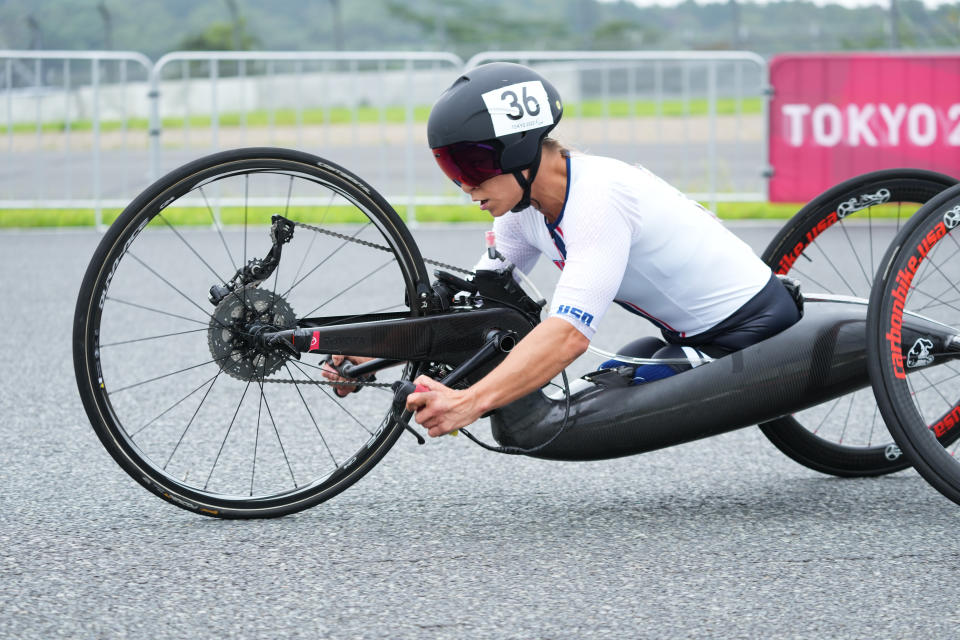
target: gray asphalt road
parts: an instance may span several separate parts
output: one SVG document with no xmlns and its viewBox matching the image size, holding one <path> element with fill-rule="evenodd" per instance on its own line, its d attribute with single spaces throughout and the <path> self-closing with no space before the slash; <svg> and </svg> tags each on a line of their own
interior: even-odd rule
<svg viewBox="0 0 960 640">
<path fill-rule="evenodd" d="M 462 438 L 441 438 L 419 448 L 407 435 L 367 477 L 334 500 L 294 516 L 272 521 L 223 522 L 190 514 L 153 497 L 122 472 L 96 440 L 78 399 L 71 360 L 71 322 L 78 283 L 99 237 L 91 231 L 0 233 L 0 249 L 7 265 L 2 278 L 2 339 L 0 420 L 0 638 L 96 637 L 521 638 L 650 637 L 955 638 L 958 621 L 951 595 L 958 584 L 958 543 L 954 534 L 960 511 L 911 471 L 879 479 L 841 480 L 823 476 L 790 462 L 752 428 L 641 456 L 595 463 L 560 463 L 501 456 L 480 450 Z M 424 254 L 461 263 L 481 244 L 479 231 L 421 229 L 416 233 Z M 737 225 L 734 230 L 758 248 L 777 230 L 773 225 Z M 549 283 L 546 266 L 536 276 Z"/>
</svg>

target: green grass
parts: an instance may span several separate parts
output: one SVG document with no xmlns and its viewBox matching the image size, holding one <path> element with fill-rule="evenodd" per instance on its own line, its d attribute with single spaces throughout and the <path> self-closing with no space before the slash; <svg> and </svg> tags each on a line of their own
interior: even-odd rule
<svg viewBox="0 0 960 640">
<path fill-rule="evenodd" d="M 94 211 L 87 209 L 0 209 L 0 228 L 73 227 L 93 226 L 94 222 Z M 788 219 L 803 205 L 793 204 L 747 202 L 743 203 L 718 203 L 718 215 L 725 219 Z M 431 205 L 416 207 L 417 221 L 427 223 L 486 223 L 491 220 L 490 216 L 473 205 Z M 291 207 L 288 216 L 299 221 L 329 224 L 357 223 L 366 219 L 356 209 L 346 206 L 335 206 L 324 210 L 302 207 Z M 202 207 L 172 207 L 164 210 L 164 217 L 173 224 L 186 225 L 211 225 L 210 211 Z M 254 207 L 246 211 L 248 224 L 267 224 L 272 214 L 278 212 L 276 207 Z M 228 225 L 239 225 L 244 223 L 244 211 L 242 207 L 222 207 L 220 213 L 222 222 Z M 105 223 L 110 224 L 121 212 L 117 209 L 105 209 L 102 215 Z M 886 214 L 881 208 L 874 208 L 875 215 L 896 217 L 895 208 Z M 398 213 L 406 220 L 406 207 L 397 207 Z M 163 224 L 162 220 L 156 219 L 151 224 Z"/>
<path fill-rule="evenodd" d="M 407 110 L 399 105 L 381 109 L 370 106 L 361 106 L 354 112 L 347 107 L 315 108 L 300 110 L 282 109 L 271 112 L 264 110 L 251 111 L 244 114 L 239 112 L 224 112 L 219 117 L 219 126 L 224 127 L 239 127 L 244 125 L 255 128 L 282 126 L 362 123 L 366 124 L 387 123 L 405 123 Z M 704 99 L 691 99 L 685 104 L 679 100 L 667 100 L 658 105 L 652 101 L 638 101 L 616 100 L 606 103 L 606 113 L 603 101 L 598 100 L 565 104 L 567 117 L 601 118 L 652 117 L 658 115 L 666 117 L 678 117 L 686 115 L 701 116 L 707 114 L 708 102 Z M 718 99 L 717 115 L 746 114 L 759 114 L 762 110 L 763 98 L 748 98 L 738 102 L 733 99 Z M 186 118 L 163 118 L 163 130 L 179 130 L 188 126 L 192 128 L 209 128 L 212 123 L 211 116 L 197 115 Z M 73 132 L 92 131 L 93 121 L 79 120 L 41 123 L 40 130 L 45 133 L 63 132 L 68 129 Z M 144 118 L 129 118 L 126 122 L 118 120 L 103 121 L 100 125 L 101 132 L 126 130 L 146 131 L 150 122 Z M 430 110 L 430 106 L 420 105 L 413 108 L 414 123 L 426 123 Z M 11 126 L 14 133 L 35 133 L 38 127 L 37 123 L 19 123 Z M 1 126 L 0 134 L 8 133 L 9 126 Z"/>
<path fill-rule="evenodd" d="M 93 226 L 94 222 L 94 211 L 87 209 L 0 209 L 0 228 L 65 227 Z M 799 203 L 740 202 L 721 202 L 717 204 L 717 216 L 726 220 L 786 220 L 793 216 L 804 204 Z M 489 223 L 492 218 L 475 205 L 425 205 L 416 207 L 417 221 L 425 223 Z M 329 224 L 345 224 L 365 221 L 366 217 L 353 207 L 345 205 L 324 208 L 302 207 L 291 207 L 287 216 L 299 221 Z M 242 225 L 246 214 L 248 224 L 268 224 L 271 215 L 278 212 L 277 207 L 251 207 L 245 213 L 243 207 L 222 207 L 220 213 L 223 223 L 229 225 Z M 210 225 L 211 221 L 209 210 L 203 207 L 172 207 L 164 210 L 164 217 L 173 224 L 188 225 Z M 891 204 L 871 207 L 871 218 L 892 219 L 909 217 L 920 205 L 902 205 Z M 104 223 L 109 224 L 120 214 L 119 209 L 104 209 L 103 214 Z M 406 221 L 406 208 L 400 205 L 396 210 Z M 159 218 L 150 224 L 164 224 Z"/>
<path fill-rule="evenodd" d="M 667 117 L 679 117 L 689 115 L 700 116 L 707 115 L 709 105 L 707 99 L 690 99 L 686 105 L 680 100 L 666 100 L 659 105 L 652 101 L 636 101 L 632 103 L 624 100 L 606 102 L 606 113 L 604 109 L 604 103 L 598 100 L 579 103 L 569 103 L 565 105 L 565 114 L 569 116 L 590 118 L 607 117 L 619 118 L 632 117 L 653 117 L 659 115 Z M 758 114 L 762 113 L 763 98 L 746 98 L 739 101 L 732 99 L 717 99 L 716 114 L 721 115 L 748 114 Z"/>
<path fill-rule="evenodd" d="M 757 219 L 778 219 L 785 220 L 791 218 L 804 204 L 790 203 L 748 202 L 717 202 L 716 212 L 719 217 L 726 220 Z"/>
<path fill-rule="evenodd" d="M 88 209 L 0 209 L 0 228 L 82 227 L 95 225 L 95 212 Z M 481 223 L 491 221 L 490 216 L 475 206 L 431 206 L 416 207 L 417 220 L 426 223 L 440 222 L 447 223 Z M 334 206 L 324 210 L 301 207 L 291 207 L 288 216 L 298 221 L 329 224 L 344 224 L 362 222 L 367 219 L 356 208 L 345 206 Z M 165 209 L 163 216 L 172 224 L 183 225 L 211 225 L 211 215 L 205 207 L 177 207 Z M 278 212 L 277 207 L 254 207 L 246 211 L 247 222 L 254 225 L 269 224 L 271 215 Z M 243 225 L 245 212 L 242 207 L 222 207 L 219 214 L 224 225 Z M 103 209 L 102 216 L 105 224 L 111 224 L 120 214 L 120 209 Z M 406 220 L 406 207 L 397 207 L 398 213 Z M 166 224 L 157 217 L 150 224 Z"/>
</svg>

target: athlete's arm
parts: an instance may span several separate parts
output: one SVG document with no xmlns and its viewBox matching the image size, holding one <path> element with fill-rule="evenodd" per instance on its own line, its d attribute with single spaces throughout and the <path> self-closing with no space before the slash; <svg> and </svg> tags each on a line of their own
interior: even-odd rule
<svg viewBox="0 0 960 640">
<path fill-rule="evenodd" d="M 415 420 L 428 430 L 429 436 L 436 437 L 471 424 L 486 412 L 510 403 L 540 388 L 586 351 L 590 341 L 583 333 L 562 318 L 550 317 L 537 326 L 517 344 L 502 363 L 477 383 L 465 390 L 453 390 L 426 376 L 420 376 L 415 382 L 427 386 L 430 391 L 410 394 L 407 400 L 407 410 L 416 411 Z"/>
<path fill-rule="evenodd" d="M 630 231 L 622 217 L 608 209 L 609 202 L 599 193 L 593 200 L 593 217 L 569 221 L 566 227 L 567 253 L 562 275 L 554 293 L 550 316 L 521 340 L 502 363 L 481 380 L 466 390 L 452 390 L 424 375 L 415 380 L 432 391 L 410 394 L 406 408 L 417 412 L 415 418 L 433 436 L 438 436 L 470 424 L 486 412 L 505 405 L 543 386 L 586 350 L 597 325 L 619 288 L 629 257 L 631 242 Z"/>
</svg>

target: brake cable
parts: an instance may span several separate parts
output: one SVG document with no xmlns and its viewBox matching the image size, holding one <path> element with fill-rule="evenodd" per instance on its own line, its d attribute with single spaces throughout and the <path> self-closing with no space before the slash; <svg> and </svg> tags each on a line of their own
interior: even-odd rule
<svg viewBox="0 0 960 640">
<path fill-rule="evenodd" d="M 541 451 L 557 439 L 567 429 L 571 406 L 570 389 L 565 368 L 561 373 L 564 384 L 565 406 L 564 416 L 559 429 L 556 433 L 544 442 L 533 447 L 526 448 L 511 446 L 496 446 L 487 444 L 482 441 L 471 433 L 465 428 L 459 429 L 463 434 L 474 443 L 487 450 L 510 455 L 529 455 Z"/>
</svg>

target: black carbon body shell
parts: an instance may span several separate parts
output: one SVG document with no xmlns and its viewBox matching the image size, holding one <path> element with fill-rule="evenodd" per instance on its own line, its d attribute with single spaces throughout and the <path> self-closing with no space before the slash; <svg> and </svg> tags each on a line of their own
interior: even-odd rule
<svg viewBox="0 0 960 640">
<path fill-rule="evenodd" d="M 593 385 L 572 394 L 568 427 L 552 444 L 534 453 L 534 457 L 558 460 L 596 460 L 632 455 L 703 438 L 778 418 L 835 398 L 869 385 L 866 357 L 866 304 L 808 302 L 803 318 L 798 323 L 771 338 L 707 364 L 649 384 L 615 388 Z M 493 437 L 502 445 L 529 449 L 554 437 L 563 422 L 566 402 L 550 398 L 538 391 L 494 412 L 491 418 Z M 944 326 L 915 317 L 904 316 L 904 332 L 913 335 L 943 335 Z"/>
</svg>

